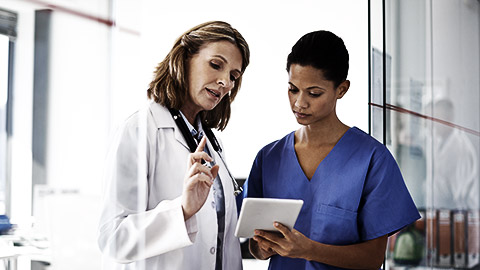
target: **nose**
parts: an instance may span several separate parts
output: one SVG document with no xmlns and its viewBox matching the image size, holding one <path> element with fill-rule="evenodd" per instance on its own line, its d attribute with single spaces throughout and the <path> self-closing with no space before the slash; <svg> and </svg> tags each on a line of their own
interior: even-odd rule
<svg viewBox="0 0 480 270">
<path fill-rule="evenodd" d="M 307 102 L 305 94 L 302 92 L 300 92 L 295 101 L 294 105 L 298 108 L 303 109 L 308 107 L 308 102 Z"/>
<path fill-rule="evenodd" d="M 231 76 L 229 72 L 222 72 L 219 76 L 217 80 L 217 84 L 218 84 L 227 89 L 228 92 L 233 86 L 234 84 L 234 82 L 230 80 L 230 76 Z"/>
</svg>

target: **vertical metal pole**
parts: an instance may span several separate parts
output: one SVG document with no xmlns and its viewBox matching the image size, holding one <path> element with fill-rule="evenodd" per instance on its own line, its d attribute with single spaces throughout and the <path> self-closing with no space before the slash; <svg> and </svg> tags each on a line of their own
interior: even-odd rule
<svg viewBox="0 0 480 270">
<path fill-rule="evenodd" d="M 382 66 L 383 72 L 382 77 L 383 75 L 383 90 L 382 88 L 383 100 L 383 144 L 386 145 L 386 117 L 387 119 L 386 112 L 386 84 L 387 86 L 386 77 L 387 79 L 386 72 L 386 19 L 386 5 L 385 0 L 382 0 L 382 19 L 383 51 L 383 62 Z M 385 256 L 382 267 L 382 269 L 386 270 L 385 269 Z"/>
<path fill-rule="evenodd" d="M 6 192 L 5 197 L 6 207 L 5 211 L 7 216 L 11 217 L 11 186 L 11 163 L 12 150 L 11 142 L 13 134 L 13 85 L 14 67 L 14 63 L 15 43 L 12 41 L 9 42 L 8 65 L 8 75 L 7 98 L 6 113 L 7 117 L 6 122 L 7 144 L 7 154 L 6 161 L 7 159 L 6 168 L 6 186 L 5 188 Z"/>
<path fill-rule="evenodd" d="M 32 188 L 39 184 L 47 184 L 47 142 L 49 122 L 48 120 L 49 102 L 50 52 L 51 42 L 50 43 L 51 29 L 51 24 L 52 10 L 39 10 L 35 12 L 34 54 L 34 70 L 33 93 L 32 139 L 32 156 L 33 160 L 32 169 Z M 32 191 L 32 210 L 33 208 L 33 198 L 34 194 Z"/>
<path fill-rule="evenodd" d="M 387 113 L 386 108 L 386 88 L 387 84 L 386 79 L 387 79 L 386 72 L 386 59 L 387 55 L 386 50 L 386 4 L 385 0 L 382 0 L 382 21 L 383 27 L 382 25 L 383 37 L 383 72 L 382 76 L 383 76 L 383 125 L 383 144 L 386 145 L 386 113 Z"/>
<path fill-rule="evenodd" d="M 371 136 L 372 134 L 372 112 L 371 114 L 372 109 L 371 104 L 370 106 L 372 99 L 372 70 L 371 55 L 372 51 L 371 46 L 371 15 L 371 0 L 368 0 L 367 15 L 368 13 L 368 132 Z"/>
</svg>

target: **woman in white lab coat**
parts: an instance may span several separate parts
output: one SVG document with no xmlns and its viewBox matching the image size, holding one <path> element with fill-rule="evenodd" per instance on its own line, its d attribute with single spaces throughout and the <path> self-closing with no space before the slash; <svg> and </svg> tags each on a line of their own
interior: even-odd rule
<svg viewBox="0 0 480 270">
<path fill-rule="evenodd" d="M 223 131 L 230 117 L 230 105 L 239 90 L 242 76 L 249 62 L 249 47 L 241 34 L 227 23 L 217 21 L 202 24 L 191 29 L 178 38 L 169 54 L 156 68 L 155 77 L 148 88 L 149 105 L 130 116 L 119 131 L 110 149 L 106 174 L 107 183 L 106 196 L 100 223 L 98 243 L 106 259 L 104 263 L 111 269 L 242 269 L 240 245 L 233 233 L 238 219 L 233 189 L 239 189 L 224 162 L 220 146 L 209 129 L 213 127 Z M 192 135 L 205 134 L 197 146 Z M 206 161 L 211 162 L 209 167 L 201 164 Z"/>
</svg>

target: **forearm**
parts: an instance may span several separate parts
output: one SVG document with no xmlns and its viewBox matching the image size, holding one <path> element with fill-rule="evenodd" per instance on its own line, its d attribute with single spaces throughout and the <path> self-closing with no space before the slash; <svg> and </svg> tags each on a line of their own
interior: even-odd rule
<svg viewBox="0 0 480 270">
<path fill-rule="evenodd" d="M 193 244 L 197 230 L 196 219 L 192 219 L 185 222 L 181 208 L 180 199 L 171 201 L 163 201 L 154 209 L 148 211 L 136 213 L 132 213 L 122 218 L 118 217 L 103 216 L 103 224 L 100 229 L 99 238 L 99 242 L 100 248 L 104 254 L 121 263 L 127 263 L 152 257 L 180 248 Z"/>
<path fill-rule="evenodd" d="M 337 245 L 328 245 L 310 240 L 307 250 L 304 254 L 304 259 L 319 262 L 338 267 L 352 269 L 379 269 L 384 261 L 386 242 L 387 236 L 382 236 L 382 237 L 361 243 L 358 244 L 341 246 Z"/>
</svg>

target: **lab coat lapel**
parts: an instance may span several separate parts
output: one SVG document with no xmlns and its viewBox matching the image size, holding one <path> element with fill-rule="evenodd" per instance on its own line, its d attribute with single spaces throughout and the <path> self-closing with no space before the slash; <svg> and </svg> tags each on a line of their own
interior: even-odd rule
<svg viewBox="0 0 480 270">
<path fill-rule="evenodd" d="M 187 144 L 185 139 L 182 134 L 179 128 L 175 125 L 174 130 L 176 140 L 180 143 L 189 151 L 190 151 L 190 149 Z"/>
<path fill-rule="evenodd" d="M 174 135 L 176 140 L 181 144 L 189 151 L 190 151 L 188 145 L 179 128 L 178 128 L 171 115 L 167 108 L 153 101 L 151 101 L 150 108 L 153 118 L 158 129 L 163 128 L 173 128 L 174 130 Z"/>
<path fill-rule="evenodd" d="M 210 141 L 211 140 L 207 140 L 207 146 L 210 151 L 210 155 L 215 161 L 215 163 L 219 165 L 219 169 L 218 174 L 219 178 L 222 183 L 225 201 L 225 219 L 230 216 L 230 212 L 228 212 L 233 210 L 236 214 L 236 206 L 235 202 L 229 194 L 233 194 L 234 190 L 232 180 L 227 172 L 226 165 L 223 160 L 223 156 L 220 158 L 221 153 L 215 151 Z"/>
</svg>

